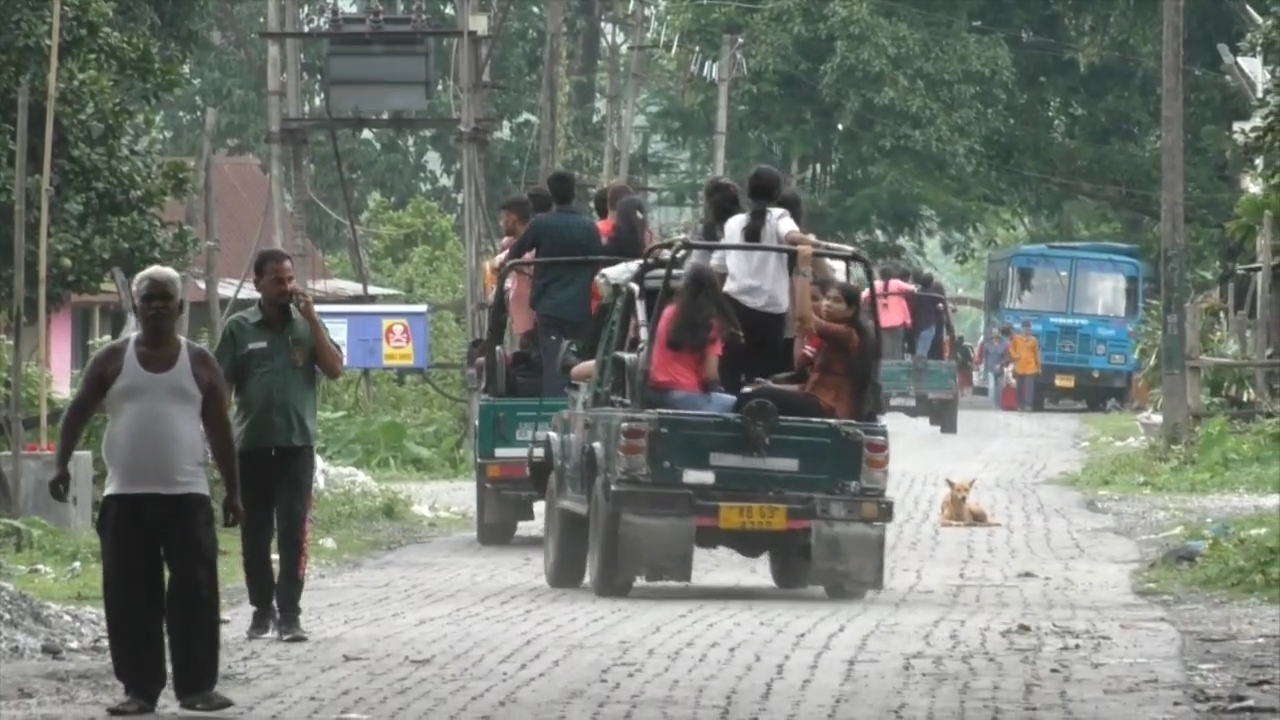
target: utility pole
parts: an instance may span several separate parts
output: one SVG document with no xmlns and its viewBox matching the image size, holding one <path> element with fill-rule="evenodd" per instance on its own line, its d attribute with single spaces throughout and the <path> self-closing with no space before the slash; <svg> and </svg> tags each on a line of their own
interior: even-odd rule
<svg viewBox="0 0 1280 720">
<path fill-rule="evenodd" d="M 308 289 L 307 280 L 314 280 L 307 239 L 306 216 L 305 211 L 309 195 L 305 164 L 306 132 L 291 130 L 287 135 L 289 151 L 291 183 L 290 226 L 293 248 L 295 274 L 299 285 L 304 289 Z M 285 40 L 285 111 L 290 118 L 300 118 L 304 116 L 301 95 L 301 40 L 294 38 Z M 284 0 L 284 27 L 286 31 L 297 31 L 301 29 L 301 12 L 298 0 Z"/>
<path fill-rule="evenodd" d="M 9 438 L 11 454 L 11 464 L 6 482 L 0 482 L 0 516 L 9 517 L 16 515 L 15 494 L 21 483 L 24 440 L 22 393 L 23 368 L 21 348 L 21 337 L 25 322 L 25 254 L 27 171 L 27 150 L 29 146 L 28 118 L 29 114 L 29 87 L 25 79 L 19 86 L 17 104 L 14 181 L 13 185 L 14 209 L 13 261 L 14 267 L 12 348 L 9 408 Z"/>
<path fill-rule="evenodd" d="M 282 81 L 280 39 L 270 36 L 267 40 L 267 76 L 266 80 L 268 124 L 269 203 L 272 209 L 272 232 L 269 247 L 282 248 L 285 224 L 284 219 L 286 208 L 283 189 L 284 171 L 281 130 L 282 122 Z M 277 33 L 283 31 L 281 0 L 267 0 L 267 31 Z"/>
<path fill-rule="evenodd" d="M 620 43 L 618 35 L 618 25 L 620 17 L 620 0 L 612 0 L 613 12 L 609 15 L 610 23 L 609 39 L 607 43 L 607 74 L 604 147 L 602 169 L 600 183 L 604 185 L 608 184 L 614 176 L 615 160 L 614 156 L 618 135 L 619 95 L 620 81 Z"/>
<path fill-rule="evenodd" d="M 1184 142 L 1183 28 L 1184 0 L 1163 0 L 1161 143 L 1161 270 L 1163 327 L 1162 332 L 1162 366 L 1163 428 L 1166 440 L 1172 444 L 1182 442 L 1191 426 L 1186 371 L 1186 279 L 1184 198 L 1185 188 Z"/>
<path fill-rule="evenodd" d="M 540 120 L 540 149 L 539 166 L 540 180 L 544 180 L 559 165 L 560 153 L 558 127 L 560 123 L 560 110 L 561 68 L 563 53 L 563 35 L 565 11 L 565 0 L 548 0 L 546 7 L 546 39 L 544 49 L 544 62 L 542 86 L 542 116 Z"/>
<path fill-rule="evenodd" d="M 629 182 L 630 165 L 637 101 L 639 90 L 645 26 L 645 9 L 644 0 L 633 0 L 634 5 L 630 37 L 628 43 L 628 69 L 626 84 L 625 104 L 621 121 L 621 135 L 619 143 L 619 165 L 618 178 L 625 183 Z"/>
<path fill-rule="evenodd" d="M 47 85 L 42 173 L 41 213 L 38 240 L 38 283 L 37 306 L 39 374 L 39 446 L 42 451 L 48 447 L 48 369 L 49 365 L 48 346 L 47 276 L 48 266 L 48 243 L 52 189 L 52 157 L 55 109 L 58 87 L 58 71 L 59 65 L 61 0 L 53 0 L 50 51 Z"/>
<path fill-rule="evenodd" d="M 713 145 L 714 152 L 712 173 L 715 177 L 725 175 L 726 155 L 726 139 L 731 80 L 734 72 L 734 51 L 737 40 L 736 35 L 724 34 L 722 38 L 717 76 L 718 95 L 717 100 L 717 111 Z"/>
</svg>

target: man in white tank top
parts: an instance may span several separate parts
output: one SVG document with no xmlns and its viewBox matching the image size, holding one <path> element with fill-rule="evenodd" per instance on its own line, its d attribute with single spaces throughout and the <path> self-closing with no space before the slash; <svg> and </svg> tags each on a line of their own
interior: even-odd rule
<svg viewBox="0 0 1280 720">
<path fill-rule="evenodd" d="M 212 353 L 178 335 L 175 327 L 184 307 L 181 276 L 171 268 L 153 265 L 137 275 L 132 286 L 142 330 L 108 344 L 93 357 L 62 422 L 56 458 L 57 470 L 49 485 L 52 497 L 65 503 L 69 486 L 69 462 L 91 417 L 102 407 L 109 418 L 101 452 L 109 473 L 96 523 L 101 545 L 104 605 L 113 670 L 124 688 L 125 698 L 107 709 L 110 716 L 152 714 L 166 683 L 165 634 L 167 628 L 175 694 L 182 709 L 207 712 L 230 708 L 232 701 L 217 691 L 221 626 L 215 516 L 204 468 L 206 439 L 227 491 L 222 504 L 223 525 L 231 528 L 241 521 L 239 474 L 225 383 Z"/>
</svg>

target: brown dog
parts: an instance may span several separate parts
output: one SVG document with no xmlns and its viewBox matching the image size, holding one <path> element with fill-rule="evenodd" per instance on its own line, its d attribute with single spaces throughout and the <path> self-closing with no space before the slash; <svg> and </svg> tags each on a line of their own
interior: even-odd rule
<svg viewBox="0 0 1280 720">
<path fill-rule="evenodd" d="M 976 480 L 954 480 L 947 479 L 949 491 L 941 503 L 941 525 L 945 527 L 956 526 L 980 526 L 991 527 L 999 524 L 990 522 L 988 513 L 979 505 L 969 499 Z"/>
</svg>

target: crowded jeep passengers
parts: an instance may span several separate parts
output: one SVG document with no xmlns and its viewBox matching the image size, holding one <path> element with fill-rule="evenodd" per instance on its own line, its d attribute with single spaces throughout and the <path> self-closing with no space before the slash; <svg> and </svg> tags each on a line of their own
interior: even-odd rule
<svg viewBox="0 0 1280 720">
<path fill-rule="evenodd" d="M 754 402 L 781 416 L 868 421 L 880 413 L 876 376 L 881 350 L 875 325 L 881 321 L 887 357 L 901 357 L 906 350 L 921 358 L 936 356 L 952 332 L 941 302 L 924 300 L 936 287 L 929 277 L 911 285 L 887 267 L 865 289 L 838 279 L 835 267 L 813 253 L 826 245 L 800 229 L 802 214 L 798 193 L 784 189 L 780 172 L 760 165 L 749 176 L 745 193 L 750 209 L 742 212 L 739 188 L 726 178 L 713 178 L 704 186 L 705 218 L 683 243 L 654 248 L 642 201 L 623 185 L 605 187 L 595 196 L 598 221 L 593 222 L 573 206 L 576 178 L 564 170 L 549 175 L 546 186 L 502 202 L 503 252 L 492 262 L 493 306 L 488 339 L 475 345 L 472 361 L 484 371 L 486 394 L 513 397 L 562 397 L 569 383 L 592 380 L 602 331 L 628 287 L 640 282 L 643 313 L 633 317 L 622 350 L 648 354 L 647 381 L 631 400 L 652 408 L 720 413 L 739 412 Z M 518 349 L 496 356 L 509 326 Z M 939 319 L 912 333 L 911 315 Z M 668 303 L 661 283 L 667 277 L 678 288 Z"/>
</svg>

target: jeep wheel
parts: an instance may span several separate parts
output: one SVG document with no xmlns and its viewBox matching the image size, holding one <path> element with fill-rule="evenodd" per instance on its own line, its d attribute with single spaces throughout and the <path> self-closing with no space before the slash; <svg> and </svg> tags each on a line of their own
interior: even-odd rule
<svg viewBox="0 0 1280 720">
<path fill-rule="evenodd" d="M 935 405 L 939 420 L 938 424 L 940 431 L 944 434 L 956 434 L 958 431 L 958 419 L 959 403 L 958 399 L 954 399 L 938 403 Z"/>
<path fill-rule="evenodd" d="M 558 506 L 554 475 L 548 482 L 544 516 L 544 541 L 543 545 L 544 577 L 548 586 L 557 589 L 570 589 L 579 587 L 585 577 L 588 551 L 588 520 Z"/>
<path fill-rule="evenodd" d="M 770 572 L 774 583 L 777 588 L 787 590 L 803 589 L 809 587 L 810 581 L 811 562 L 809 558 L 804 556 L 802 548 L 793 546 L 785 548 L 774 549 L 769 551 L 769 562 Z"/>
<path fill-rule="evenodd" d="M 483 482 L 477 477 L 476 484 L 475 527 L 477 541 L 483 546 L 494 546 L 509 545 L 512 541 L 519 525 L 517 520 L 490 520 L 486 501 L 488 494 Z"/>
<path fill-rule="evenodd" d="M 619 516 L 610 509 L 605 490 L 605 479 L 596 477 L 591 497 L 589 512 L 589 583 L 596 597 L 626 597 L 633 588 L 634 578 L 622 578 L 620 572 L 618 539 L 619 531 Z"/>
<path fill-rule="evenodd" d="M 841 582 L 824 585 L 824 590 L 828 598 L 834 600 L 859 600 L 864 599 L 869 591 L 867 588 L 847 582 Z"/>
</svg>

